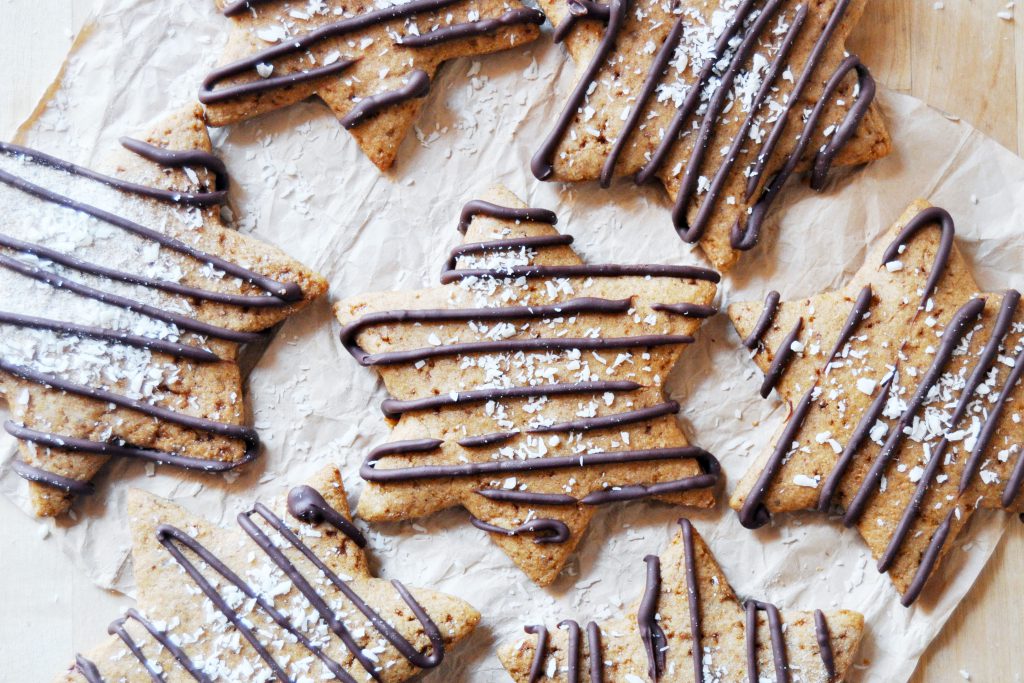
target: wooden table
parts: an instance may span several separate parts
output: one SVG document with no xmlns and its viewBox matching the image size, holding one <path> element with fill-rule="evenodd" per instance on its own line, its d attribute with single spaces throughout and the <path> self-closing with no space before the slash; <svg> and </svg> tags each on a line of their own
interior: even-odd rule
<svg viewBox="0 0 1024 683">
<path fill-rule="evenodd" d="M 852 48 L 871 66 L 876 77 L 889 88 L 917 96 L 948 113 L 961 117 L 1019 154 L 1024 154 L 1024 3 L 1020 3 L 1020 22 L 998 16 L 1008 8 L 1005 0 L 870 0 Z M 70 566 L 54 543 L 39 540 L 36 525 L 3 500 L 0 509 L 4 551 L 0 554 L 0 679 L 29 682 L 18 671 L 39 671 L 41 667 L 25 668 L 24 658 L 46 656 L 53 664 L 41 669 L 57 671 L 69 658 L 78 628 L 100 634 L 120 600 L 95 588 Z M 1024 527 L 1015 523 L 970 594 L 921 662 L 913 683 L 962 681 L 961 672 L 969 673 L 971 681 L 1002 683 L 1024 680 L 1019 647 L 1024 644 Z M 0 0 L 0 137 L 7 137 L 28 113 L 55 74 L 74 35 L 86 19 L 95 0 Z M 41 647 L 33 653 L 10 647 L 16 636 L 27 628 L 39 634 Z"/>
</svg>

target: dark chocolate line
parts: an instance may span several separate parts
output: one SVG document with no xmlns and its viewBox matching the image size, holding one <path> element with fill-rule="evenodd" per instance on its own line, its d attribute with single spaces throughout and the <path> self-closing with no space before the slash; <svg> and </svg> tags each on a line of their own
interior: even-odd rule
<svg viewBox="0 0 1024 683">
<path fill-rule="evenodd" d="M 0 325 L 7 325 L 52 331 L 62 335 L 78 336 L 116 343 L 199 362 L 215 362 L 221 360 L 216 354 L 205 349 L 185 344 L 135 335 L 119 330 L 113 330 L 56 320 L 0 311 Z"/>
<path fill-rule="evenodd" d="M 565 494 L 537 493 L 539 492 L 495 489 L 479 489 L 474 492 L 494 502 L 504 502 L 527 505 L 553 505 L 558 506 L 575 505 L 579 502 L 575 497 Z"/>
<path fill-rule="evenodd" d="M 553 174 L 553 160 L 558 147 L 564 138 L 567 131 L 584 101 L 591 83 L 595 81 L 600 70 L 605 63 L 613 48 L 624 23 L 630 6 L 630 0 L 609 0 L 609 15 L 606 29 L 591 61 L 573 90 L 554 127 L 531 160 L 531 169 L 535 177 L 540 180 L 547 180 Z"/>
<path fill-rule="evenodd" d="M 458 445 L 467 448 L 480 448 L 506 442 L 513 439 L 521 433 L 517 431 L 509 431 L 507 432 L 497 432 L 463 438 L 458 441 Z"/>
<path fill-rule="evenodd" d="M 73 670 L 79 673 L 86 679 L 87 683 L 105 683 L 105 681 L 95 664 L 81 655 L 76 655 L 76 662 Z"/>
<path fill-rule="evenodd" d="M 554 43 L 561 43 L 578 21 L 584 19 L 596 20 L 606 24 L 609 19 L 609 6 L 593 0 L 567 0 L 568 14 L 554 29 L 552 36 Z"/>
<path fill-rule="evenodd" d="M 691 318 L 702 319 L 710 318 L 719 312 L 715 306 L 690 303 L 686 303 L 666 304 L 656 303 L 651 305 L 651 309 L 658 312 L 663 312 Z"/>
<path fill-rule="evenodd" d="M 562 544 L 569 540 L 571 532 L 567 525 L 560 520 L 541 518 L 532 519 L 514 528 L 509 529 L 493 525 L 470 514 L 470 523 L 475 527 L 486 532 L 499 534 L 511 537 L 520 536 L 526 534 L 537 534 L 532 541 L 536 544 Z"/>
<path fill-rule="evenodd" d="M 816 609 L 814 614 L 816 638 L 819 648 L 820 656 L 828 678 L 826 683 L 832 683 L 836 675 L 835 661 L 831 641 L 831 635 L 825 614 L 820 609 Z"/>
<path fill-rule="evenodd" d="M 442 275 L 457 268 L 457 258 L 473 254 L 525 248 L 538 248 L 570 245 L 574 240 L 571 235 L 554 234 L 550 235 L 526 236 L 522 237 L 464 244 L 456 247 L 451 250 L 449 257 L 442 269 Z"/>
<path fill-rule="evenodd" d="M 846 146 L 854 136 L 876 95 L 876 82 L 865 66 L 858 69 L 858 81 L 859 91 L 853 104 L 842 121 L 834 129 L 826 144 L 818 150 L 813 162 L 809 186 L 816 191 L 822 190 L 833 162 L 840 150 Z"/>
<path fill-rule="evenodd" d="M 559 623 L 559 628 L 565 628 L 568 632 L 567 663 L 567 683 L 580 683 L 579 672 L 581 630 L 579 624 L 571 619 L 567 619 Z"/>
<path fill-rule="evenodd" d="M 865 285 L 860 292 L 848 317 L 829 355 L 829 363 L 833 362 L 851 338 L 869 310 L 873 297 L 873 291 L 870 285 Z"/>
<path fill-rule="evenodd" d="M 204 104 L 216 104 L 247 95 L 254 95 L 278 88 L 294 86 L 340 74 L 347 70 L 359 60 L 353 58 L 339 60 L 331 64 L 281 75 L 263 78 L 217 89 L 216 85 L 225 79 L 238 74 L 235 70 L 237 63 L 233 63 L 210 73 L 203 81 L 197 99 Z M 261 62 L 257 62 L 248 68 L 254 68 Z"/>
<path fill-rule="evenodd" d="M 528 683 L 537 683 L 543 675 L 543 668 L 544 662 L 547 656 L 548 640 L 548 633 L 546 628 L 542 625 L 531 625 L 524 627 L 524 631 L 528 634 L 536 634 L 537 638 L 535 649 L 534 657 L 532 661 L 529 673 Z"/>
<path fill-rule="evenodd" d="M 430 47 L 445 42 L 475 37 L 490 34 L 502 29 L 523 25 L 534 25 L 539 26 L 546 21 L 544 14 L 537 9 L 528 7 L 523 7 L 510 10 L 499 17 L 443 26 L 419 35 L 403 35 L 397 45 L 408 48 Z"/>
<path fill-rule="evenodd" d="M 426 72 L 420 69 L 414 69 L 409 75 L 405 83 L 397 89 L 369 96 L 359 101 L 353 109 L 339 121 L 345 129 L 351 129 L 361 124 L 371 117 L 387 108 L 403 103 L 409 100 L 425 97 L 429 93 L 430 87 L 430 79 Z"/>
<path fill-rule="evenodd" d="M 906 409 L 890 432 L 885 443 L 846 509 L 843 519 L 844 524 L 849 527 L 857 523 L 881 479 L 886 468 L 905 437 L 904 430 L 923 403 L 933 385 L 938 381 L 945 369 L 958 343 L 969 331 L 970 326 L 982 313 L 986 302 L 982 299 L 976 298 L 965 304 L 956 312 L 944 331 L 941 342 L 930 367 L 918 385 Z"/>
<path fill-rule="evenodd" d="M 582 265 L 551 266 L 537 265 L 517 266 L 501 269 L 459 269 L 443 273 L 441 279 L 442 285 L 472 277 L 489 277 L 499 279 L 538 278 L 632 277 L 665 277 L 683 279 L 701 280 L 718 283 L 722 277 L 714 270 L 693 266 L 687 266 L 628 264 L 602 264 Z"/>
<path fill-rule="evenodd" d="M 536 434 L 540 433 L 586 431 L 615 427 L 653 420 L 663 416 L 678 413 L 681 407 L 676 401 L 669 401 L 652 406 L 600 417 L 578 419 L 530 429 L 527 433 Z"/>
<path fill-rule="evenodd" d="M 779 307 L 780 300 L 780 296 L 779 292 L 772 290 L 767 294 L 762 312 L 758 320 L 755 324 L 750 334 L 742 342 L 745 347 L 752 350 L 758 347 L 761 343 L 763 337 L 773 322 Z"/>
<path fill-rule="evenodd" d="M 939 555 L 946 541 L 950 531 L 953 517 L 956 508 L 953 507 L 939 526 L 928 545 L 910 585 L 901 599 L 901 604 L 906 607 L 910 606 L 919 596 L 938 561 Z"/>
<path fill-rule="evenodd" d="M 681 518 L 678 522 L 681 528 L 684 552 L 684 567 L 691 638 L 691 654 L 693 662 L 695 681 L 703 681 L 703 651 L 702 640 L 703 636 L 700 606 L 700 593 L 696 570 L 696 558 L 693 527 L 689 519 Z"/>
<path fill-rule="evenodd" d="M 797 341 L 802 330 L 803 318 L 798 318 L 792 329 L 786 336 L 776 350 L 775 355 L 766 373 L 760 389 L 761 398 L 766 398 L 776 386 L 789 365 L 795 352 L 791 346 Z"/>
<path fill-rule="evenodd" d="M 484 402 L 491 400 L 527 398 L 580 394 L 614 392 L 629 392 L 642 388 L 641 384 L 630 381 L 593 381 L 595 382 L 564 383 L 501 388 L 502 387 L 455 392 L 422 398 L 406 400 L 388 399 L 382 402 L 382 410 L 387 418 L 396 419 L 403 413 L 424 410 L 428 410 L 455 405 Z"/>
<path fill-rule="evenodd" d="M 999 397 L 989 416 L 989 421 L 997 421 L 1001 415 L 1009 398 L 1012 387 L 1018 383 L 1024 373 L 1024 349 L 1015 356 L 1015 364 Z M 1001 503 L 1004 508 L 1009 508 L 1016 500 L 1024 483 L 1024 453 L 1018 458 L 1001 497 Z M 987 440 L 991 438 L 991 434 L 983 434 Z"/>
<path fill-rule="evenodd" d="M 601 632 L 599 625 L 592 621 L 587 624 L 587 636 L 590 659 L 590 683 L 604 683 Z"/>
<path fill-rule="evenodd" d="M 640 638 L 644 646 L 648 664 L 648 676 L 651 681 L 656 681 L 665 669 L 667 638 L 657 619 L 657 612 L 662 583 L 659 558 L 655 555 L 648 555 L 643 559 L 647 566 L 646 579 L 644 591 L 637 615 L 637 621 Z"/>
<path fill-rule="evenodd" d="M 211 679 L 201 670 L 197 667 L 182 649 L 163 631 L 157 628 L 154 624 L 144 617 L 134 608 L 129 608 L 121 618 L 117 619 L 109 625 L 108 630 L 109 635 L 117 635 L 139 661 L 156 683 L 164 683 L 165 679 L 161 673 L 153 668 L 150 660 L 145 656 L 140 647 L 125 628 L 125 623 L 130 619 L 140 624 L 161 647 L 166 649 L 184 670 L 200 683 L 212 683 Z"/>
<path fill-rule="evenodd" d="M 721 474 L 721 467 L 719 461 L 712 454 L 704 452 L 694 456 L 703 474 L 652 484 L 637 484 L 605 489 L 588 494 L 579 502 L 585 505 L 594 505 L 635 500 L 639 499 L 714 487 L 718 484 Z"/>
<path fill-rule="evenodd" d="M 774 604 L 751 600 L 745 604 L 747 630 L 746 635 L 747 655 L 750 680 L 758 680 L 759 674 L 757 651 L 757 611 L 765 611 L 768 618 L 775 673 L 775 679 L 777 683 L 789 683 L 790 679 L 788 659 L 786 651 L 785 635 L 782 627 L 781 614 Z"/>
<path fill-rule="evenodd" d="M 96 490 L 92 483 L 66 477 L 31 465 L 16 458 L 11 460 L 11 467 L 14 472 L 24 479 L 64 491 L 66 493 L 76 495 L 90 495 Z"/>
<path fill-rule="evenodd" d="M 940 277 L 945 270 L 953 245 L 955 230 L 955 226 L 952 216 L 944 209 L 937 207 L 929 207 L 923 210 L 907 223 L 894 240 L 887 248 L 882 258 L 882 264 L 897 260 L 901 249 L 922 230 L 934 224 L 938 224 L 941 230 L 940 243 L 919 305 L 923 307 L 934 292 Z"/>
<path fill-rule="evenodd" d="M 551 225 L 557 224 L 557 215 L 552 211 L 546 209 L 505 207 L 483 200 L 472 200 L 464 205 L 460 217 L 458 228 L 460 233 L 465 234 L 473 218 L 482 215 L 500 220 L 520 222 L 533 222 Z M 519 246 L 519 241 L 529 238 L 516 238 L 511 246 Z M 549 239 L 557 237 L 564 240 L 569 236 L 543 236 Z M 483 246 L 492 243 L 482 243 Z M 570 236 L 567 243 L 572 241 Z"/>
<path fill-rule="evenodd" d="M 363 533 L 348 519 L 332 506 L 328 504 L 319 491 L 309 485 L 303 485 L 292 488 L 287 497 L 287 506 L 289 514 L 293 517 L 303 522 L 314 526 L 325 523 L 335 528 L 362 548 L 366 547 L 367 541 Z"/>
</svg>

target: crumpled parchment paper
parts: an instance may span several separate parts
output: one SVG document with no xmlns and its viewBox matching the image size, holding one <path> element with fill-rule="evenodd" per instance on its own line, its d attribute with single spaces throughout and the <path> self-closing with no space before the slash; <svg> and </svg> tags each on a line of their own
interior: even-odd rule
<svg viewBox="0 0 1024 683">
<path fill-rule="evenodd" d="M 332 300 L 360 291 L 434 286 L 443 257 L 456 240 L 459 207 L 494 183 L 503 183 L 534 206 L 553 208 L 585 257 L 597 261 L 700 263 L 700 259 L 671 229 L 667 200 L 659 188 L 637 188 L 624 179 L 605 192 L 595 185 L 540 184 L 530 174 L 527 163 L 572 86 L 573 66 L 546 35 L 532 46 L 478 60 L 459 60 L 445 67 L 391 175 L 378 173 L 324 106 L 309 102 L 211 134 L 233 177 L 232 200 L 238 227 L 275 243 L 330 278 Z M 744 530 L 723 501 L 715 511 L 701 512 L 642 502 L 602 509 L 565 574 L 549 591 L 533 586 L 458 510 L 414 522 L 371 528 L 369 551 L 379 574 L 457 594 L 475 604 L 485 615 L 480 628 L 430 680 L 485 682 L 508 680 L 493 653 L 497 643 L 522 634 L 521 625 L 571 616 L 581 621 L 614 616 L 640 596 L 644 554 L 660 552 L 676 530 L 675 519 L 688 514 L 709 543 L 738 594 L 771 600 L 788 609 L 849 608 L 864 612 L 868 627 L 854 681 L 904 681 L 980 572 L 1004 531 L 1005 514 L 978 513 L 916 607 L 904 610 L 887 577 L 880 575 L 856 532 L 815 514 L 780 516 L 773 526 L 754 533 Z M 891 157 L 835 178 L 822 195 L 792 182 L 769 220 L 762 243 L 723 280 L 721 301 L 761 299 L 769 287 L 792 299 L 840 286 L 861 263 L 867 246 L 914 198 L 923 197 L 950 210 L 957 220 L 959 241 L 984 288 L 1024 287 L 1024 161 L 968 126 L 948 119 L 917 100 L 883 91 L 879 94 L 896 145 Z M 214 519 L 227 521 L 257 498 L 281 493 L 329 462 L 341 466 L 353 501 L 362 487 L 356 472 L 368 449 L 384 440 L 387 429 L 377 408 L 385 393 L 373 372 L 357 365 L 341 347 L 327 300 L 287 322 L 251 373 L 248 394 L 254 421 L 265 443 L 263 459 L 239 476 L 213 477 L 160 468 L 152 475 L 140 463 L 116 462 L 98 480 L 98 491 L 52 531 L 72 562 L 98 585 L 132 593 L 123 497 L 131 486 L 154 491 Z M 228 22 L 202 1 L 169 4 L 158 0 L 106 0 L 72 51 L 64 72 L 20 135 L 30 145 L 88 164 L 105 154 L 121 135 L 143 130 L 163 113 L 189 104 L 225 42 Z M 785 405 L 757 398 L 760 377 L 723 314 L 709 321 L 668 382 L 692 441 L 718 455 L 732 481 L 743 473 L 785 416 Z M 24 506 L 23 485 L 7 464 L 15 449 L 6 433 L 0 441 L 0 490 Z M 60 670 L 73 653 L 59 653 L 41 665 L 40 676 Z M 84 632 L 75 646 L 86 650 L 104 635 Z"/>
</svg>

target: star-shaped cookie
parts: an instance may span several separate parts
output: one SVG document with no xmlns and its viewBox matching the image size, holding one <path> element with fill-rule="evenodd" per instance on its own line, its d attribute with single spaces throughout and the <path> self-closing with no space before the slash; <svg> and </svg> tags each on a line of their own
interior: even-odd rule
<svg viewBox="0 0 1024 683">
<path fill-rule="evenodd" d="M 309 485 L 295 487 L 273 504 L 258 503 L 237 517 L 238 530 L 218 527 L 164 499 L 136 490 L 129 495 L 133 566 L 139 594 L 138 604 L 110 626 L 111 638 L 87 656 L 78 656 L 74 666 L 57 680 L 96 683 L 166 681 L 287 681 L 298 683 L 325 681 L 399 683 L 424 670 L 440 666 L 448 649 L 473 631 L 481 616 L 470 605 L 452 596 L 423 589 L 407 589 L 401 582 L 372 578 L 363 549 L 367 540 L 352 523 L 339 473 L 329 466 Z"/>
<path fill-rule="evenodd" d="M 133 457 L 202 470 L 223 471 L 251 461 L 258 453 L 258 436 L 246 425 L 237 357 L 239 344 L 264 340 L 266 331 L 325 291 L 327 282 L 275 248 L 226 228 L 219 214 L 227 195 L 228 176 L 222 162 L 213 154 L 198 105 L 168 118 L 142 139 L 122 139 L 125 149 L 113 155 L 103 174 L 15 145 L 0 143 L 0 302 L 0 390 L 11 411 L 4 428 L 20 440 L 20 458 L 12 467 L 30 482 L 32 505 L 39 516 L 65 513 L 74 496 L 92 492 L 91 479 L 110 457 Z"/>
<path fill-rule="evenodd" d="M 576 621 L 566 620 L 550 631 L 543 626 L 528 626 L 526 630 L 531 636 L 503 646 L 498 653 L 503 665 L 517 683 L 580 683 L 642 683 L 646 681 L 741 683 L 772 680 L 777 681 L 829 682 L 842 680 L 852 664 L 863 633 L 863 615 L 852 611 L 814 612 L 784 611 L 769 603 L 749 599 L 742 604 L 734 594 L 710 550 L 688 520 L 681 519 L 681 531 L 662 556 L 645 556 L 646 576 L 642 599 L 631 608 L 632 616 L 601 623 L 591 622 L 583 629 Z"/>
<path fill-rule="evenodd" d="M 553 212 L 530 208 L 500 187 L 462 209 L 463 244 L 453 250 L 441 273 L 441 287 L 409 292 L 386 292 L 356 296 L 338 304 L 335 311 L 343 324 L 342 341 L 359 362 L 378 370 L 391 397 L 382 405 L 386 415 L 397 422 L 389 442 L 373 449 L 360 471 L 367 483 L 356 513 L 369 520 L 409 519 L 459 505 L 469 510 L 473 524 L 487 532 L 535 582 L 545 586 L 554 580 L 580 539 L 598 504 L 650 497 L 678 504 L 711 507 L 720 470 L 714 456 L 688 444 L 674 416 L 680 406 L 664 396 L 663 382 L 704 318 L 712 314 L 718 273 L 688 266 L 584 264 L 571 247 L 572 237 L 556 232 Z"/>
<path fill-rule="evenodd" d="M 356 139 L 363 151 L 383 171 L 392 165 L 399 146 L 413 124 L 442 62 L 463 56 L 488 54 L 536 40 L 544 14 L 515 0 L 413 0 L 406 2 L 367 0 L 327 0 L 299 3 L 288 0 L 214 0 L 216 7 L 230 19 L 231 31 L 221 66 L 206 76 L 198 98 L 205 104 L 208 123 L 223 126 L 296 103 L 313 95 L 324 101 Z"/>
<path fill-rule="evenodd" d="M 673 224 L 684 241 L 698 243 L 715 267 L 724 271 L 734 264 L 741 251 L 754 247 L 769 208 L 790 175 L 810 168 L 813 186 L 821 188 L 831 164 L 856 165 L 887 155 L 891 144 L 873 98 L 876 87 L 867 68 L 844 50 L 845 41 L 863 11 L 866 0 L 683 0 L 674 3 L 646 0 L 541 0 L 541 5 L 578 66 L 578 80 L 559 119 L 533 158 L 532 171 L 541 180 L 578 181 L 599 179 L 604 187 L 616 176 L 630 175 L 639 183 L 658 178 L 674 201 Z"/>
<path fill-rule="evenodd" d="M 1024 369 L 1024 314 L 1018 292 L 981 293 L 954 241 L 954 221 L 946 211 L 917 201 L 890 231 L 879 239 L 860 271 L 844 288 L 801 301 L 781 302 L 775 292 L 765 302 L 733 304 L 728 313 L 766 376 L 761 395 L 776 389 L 793 410 L 772 445 L 741 481 L 731 501 L 746 527 L 766 524 L 771 514 L 795 510 L 842 508 L 844 524 L 857 527 L 878 561 L 879 571 L 887 571 L 907 606 L 914 601 L 976 507 L 1022 510 L 1019 493 L 1024 475 L 1021 373 Z"/>
</svg>

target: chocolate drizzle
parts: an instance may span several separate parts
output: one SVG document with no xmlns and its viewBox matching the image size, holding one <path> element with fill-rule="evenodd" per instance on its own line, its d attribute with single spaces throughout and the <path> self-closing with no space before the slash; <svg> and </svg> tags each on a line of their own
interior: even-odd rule
<svg viewBox="0 0 1024 683">
<path fill-rule="evenodd" d="M 647 566 L 646 580 L 644 592 L 637 614 L 637 622 L 639 634 L 647 657 L 648 665 L 648 676 L 652 681 L 656 681 L 665 669 L 667 641 L 665 633 L 658 622 L 657 616 L 659 596 L 661 589 L 660 559 L 654 555 L 648 555 L 643 559 Z"/>
<path fill-rule="evenodd" d="M 831 683 L 835 679 L 836 673 L 834 655 L 831 642 L 831 635 L 825 614 L 819 609 L 814 612 L 816 638 L 819 648 L 820 655 L 828 677 L 827 683 Z"/>
<path fill-rule="evenodd" d="M 398 44 L 403 47 L 414 48 L 427 47 L 450 41 L 475 37 L 492 33 L 500 29 L 522 25 L 542 25 L 546 20 L 544 14 L 535 8 L 523 7 L 507 11 L 499 17 L 444 26 L 419 35 L 403 35 Z"/>
<path fill-rule="evenodd" d="M 782 624 L 781 614 L 776 606 L 772 604 L 754 600 L 748 600 L 745 606 L 746 616 L 746 637 L 748 672 L 751 680 L 759 680 L 758 646 L 757 635 L 758 611 L 763 611 L 767 614 L 771 640 L 775 673 L 775 679 L 777 683 L 789 683 L 790 679 L 788 659 L 786 651 L 784 630 Z"/>
<path fill-rule="evenodd" d="M 490 217 L 498 220 L 522 222 L 524 221 L 552 225 L 557 224 L 557 215 L 550 210 L 535 208 L 520 208 L 506 207 L 482 200 L 472 200 L 464 205 L 460 217 L 458 228 L 460 233 L 465 234 L 472 219 L 479 215 Z M 504 248 L 510 246 L 529 246 L 533 244 L 529 242 L 521 243 L 521 239 L 536 239 L 534 238 L 521 238 L 508 244 L 503 241 L 483 243 L 476 245 L 481 250 L 484 245 L 491 245 L 495 248 Z M 552 244 L 569 244 L 573 239 L 569 236 L 562 236 L 544 236 L 549 239 L 566 240 L 553 242 Z M 459 253 L 466 253 L 477 249 L 467 249 L 471 244 L 456 248 L 465 250 Z"/>
<path fill-rule="evenodd" d="M 471 515 L 469 520 L 473 526 L 486 532 L 499 534 L 511 537 L 527 534 L 536 534 L 533 540 L 534 544 L 559 544 L 567 542 L 571 536 L 571 532 L 568 526 L 560 520 L 541 518 L 532 519 L 514 528 L 508 529 L 491 524 Z"/>
<path fill-rule="evenodd" d="M 382 681 L 377 657 L 369 657 L 335 610 L 328 605 L 326 596 L 313 586 L 321 583 L 307 579 L 270 534 L 252 519 L 256 515 L 315 568 L 316 574 L 340 592 L 412 666 L 425 670 L 438 666 L 444 658 L 444 644 L 439 629 L 407 589 L 397 581 L 390 582 L 417 620 L 431 644 L 428 655 L 407 640 L 357 593 L 348 582 L 342 579 L 279 517 L 263 504 L 257 502 L 252 510 L 238 515 L 237 522 L 253 542 L 287 577 L 370 677 Z M 157 539 L 202 593 L 247 642 L 281 682 L 294 681 L 287 671 L 288 663 L 277 660 L 262 642 L 250 620 L 231 607 L 220 586 L 204 576 L 204 569 L 212 571 L 248 598 L 266 616 L 317 659 L 338 679 L 346 683 L 356 683 L 356 678 L 346 671 L 342 662 L 332 659 L 286 614 L 274 606 L 274 602 L 232 570 L 196 538 L 171 524 L 159 524 L 156 530 Z M 351 523 L 327 503 L 319 493 L 314 497 L 309 494 L 310 487 L 301 487 L 289 493 L 289 508 L 298 520 L 315 525 L 326 523 L 349 536 L 346 526 L 336 523 L 339 518 Z M 141 624 L 157 642 L 168 650 L 183 669 L 199 682 L 209 680 L 191 661 L 181 646 L 135 610 L 130 610 L 127 616 Z M 141 651 L 124 629 L 125 617 L 112 623 L 110 630 L 122 639 L 151 675 L 156 674 Z M 91 683 L 104 683 L 97 666 L 80 656 L 77 666 Z M 201 560 L 202 569 L 186 555 L 186 551 Z M 358 535 L 349 537 L 358 543 Z"/>
<path fill-rule="evenodd" d="M 779 307 L 780 300 L 780 296 L 779 292 L 772 290 L 767 294 L 762 312 L 759 318 L 751 332 L 742 344 L 747 348 L 753 350 L 759 347 L 765 334 L 772 324 Z"/>
<path fill-rule="evenodd" d="M 777 350 L 773 359 L 766 373 L 760 389 L 760 394 L 764 399 L 770 394 L 777 384 L 792 358 L 796 352 L 793 347 L 797 342 L 802 329 L 803 322 L 802 318 L 798 318 L 790 332 L 785 336 Z"/>
<path fill-rule="evenodd" d="M 579 624 L 572 620 L 564 620 L 559 623 L 559 628 L 565 628 L 568 632 L 567 665 L 567 683 L 579 683 L 579 667 L 581 634 Z"/>
<path fill-rule="evenodd" d="M 187 298 L 242 307 L 283 307 L 302 299 L 302 289 L 295 283 L 279 282 L 124 217 L 77 200 L 1 169 L 0 184 L 53 206 L 103 222 L 220 271 L 262 291 L 260 295 L 240 295 L 207 290 L 108 268 L 51 248 L 0 234 L 0 247 L 108 280 L 147 287 Z M 48 447 L 111 456 L 133 457 L 194 469 L 223 472 L 255 459 L 259 440 L 252 429 L 195 417 L 126 397 L 108 390 L 84 386 L 0 358 L 0 369 L 21 379 L 61 391 L 121 406 L 186 428 L 241 440 L 245 445 L 244 455 L 235 462 L 204 460 L 156 450 L 137 448 L 121 443 L 106 443 L 42 432 L 8 421 L 4 428 L 18 438 Z M 38 151 L 0 142 L 0 153 L 61 173 L 103 184 L 123 193 L 170 204 L 203 207 L 224 203 L 230 180 L 223 162 L 203 150 L 170 150 L 137 140 L 121 138 L 122 146 L 146 159 L 167 168 L 195 168 L 213 175 L 213 188 L 196 192 L 155 188 L 111 177 Z M 0 253 L 0 267 L 60 290 L 168 323 L 200 337 L 211 337 L 239 343 L 263 340 L 266 335 L 221 327 L 87 285 L 11 255 Z M 67 321 L 0 311 L 0 324 L 48 331 L 58 335 L 90 338 L 201 363 L 220 361 L 217 355 L 203 346 L 131 334 L 124 331 L 79 324 Z M 25 478 L 71 493 L 82 494 L 92 492 L 92 486 L 23 463 L 15 468 Z"/>
<path fill-rule="evenodd" d="M 524 631 L 529 634 L 537 634 L 537 641 L 534 658 L 531 665 L 528 681 L 530 683 L 536 683 L 543 675 L 543 668 L 548 646 L 548 633 L 546 628 L 542 625 L 524 626 Z"/>
<path fill-rule="evenodd" d="M 314 526 L 326 523 L 342 533 L 357 544 L 361 548 L 366 547 L 367 542 L 365 537 L 362 533 L 352 522 L 328 503 L 319 492 L 308 484 L 292 488 L 287 497 L 287 506 L 289 514 L 293 517 L 307 524 Z"/>
<path fill-rule="evenodd" d="M 681 528 L 684 550 L 684 568 L 686 579 L 686 590 L 690 624 L 691 646 L 691 657 L 693 662 L 695 681 L 703 681 L 703 649 L 702 642 L 703 636 L 701 618 L 699 585 L 696 573 L 696 562 L 693 527 L 689 520 L 683 518 L 678 521 Z"/>
<path fill-rule="evenodd" d="M 429 93 L 430 85 L 430 78 L 424 70 L 416 69 L 410 73 L 405 83 L 401 87 L 394 90 L 370 96 L 363 99 L 347 114 L 340 121 L 343 127 L 347 129 L 353 128 L 364 122 L 367 118 L 371 117 L 385 109 L 410 100 L 424 97 Z"/>
<path fill-rule="evenodd" d="M 882 260 L 882 265 L 895 261 L 903 248 L 915 235 L 925 228 L 938 223 L 941 232 L 940 244 L 935 256 L 931 270 L 922 295 L 920 306 L 923 307 L 934 292 L 939 279 L 945 270 L 952 249 L 955 231 L 955 226 L 951 215 L 944 209 L 937 207 L 928 207 L 920 212 L 904 226 L 897 237 L 887 248 L 883 255 Z"/>
</svg>

